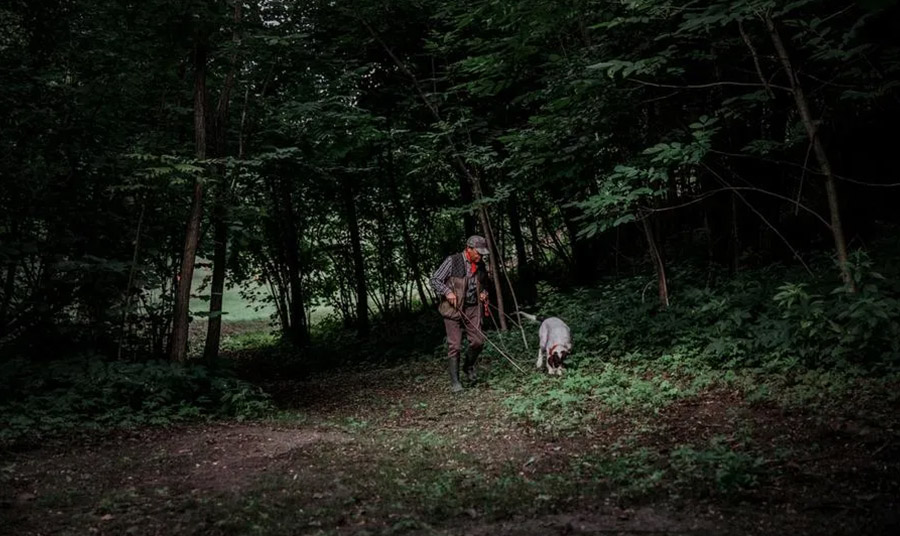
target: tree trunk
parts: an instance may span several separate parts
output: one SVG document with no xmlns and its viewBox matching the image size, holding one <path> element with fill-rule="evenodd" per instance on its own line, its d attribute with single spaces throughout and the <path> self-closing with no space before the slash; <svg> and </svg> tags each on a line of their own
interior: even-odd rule
<svg viewBox="0 0 900 536">
<path fill-rule="evenodd" d="M 563 262 L 565 264 L 573 268 L 573 262 L 564 245 L 559 239 L 557 230 L 553 228 L 551 223 L 546 215 L 542 214 L 540 219 L 545 231 L 550 238 L 553 245 L 550 249 L 556 253 Z"/>
<path fill-rule="evenodd" d="M 478 213 L 482 229 L 484 233 L 484 237 L 488 243 L 488 248 L 491 253 L 488 259 L 495 288 L 497 307 L 501 331 L 507 331 L 504 301 L 500 279 L 501 262 L 498 262 L 499 251 L 495 242 L 486 205 L 479 208 Z M 475 199 L 479 200 L 483 198 L 483 190 L 479 177 L 469 170 L 461 158 L 457 154 L 457 163 L 470 181 Z"/>
<path fill-rule="evenodd" d="M 126 285 L 125 292 L 125 298 L 121 320 L 121 328 L 117 351 L 117 359 L 121 359 L 124 342 L 127 330 L 127 317 L 131 302 L 131 291 L 133 284 L 139 258 L 139 251 L 144 217 L 146 206 L 146 202 L 142 202 L 135 233 L 135 237 L 132 260 Z M 2 311 L 0 311 L 0 326 L 2 326 Z"/>
<path fill-rule="evenodd" d="M 509 212 L 510 226 L 516 252 L 519 286 L 523 294 L 523 302 L 533 303 L 536 298 L 536 288 L 531 266 L 528 259 L 524 237 L 522 232 L 518 199 L 514 192 L 509 199 Z"/>
<path fill-rule="evenodd" d="M 458 177 L 460 190 L 461 203 L 467 206 L 472 204 L 473 200 L 472 193 L 472 186 L 466 175 L 459 175 Z M 476 232 L 475 217 L 470 213 L 467 212 L 463 214 L 463 219 L 464 233 L 466 237 L 473 236 Z"/>
<path fill-rule="evenodd" d="M 210 303 L 207 332 L 204 351 L 204 358 L 207 364 L 212 364 L 218 354 L 221 335 L 222 311 L 225 275 L 225 269 L 227 252 L 227 224 L 225 214 L 225 200 L 217 199 L 213 217 L 214 251 Z M 224 196 L 223 193 L 216 197 Z"/>
<path fill-rule="evenodd" d="M 818 126 L 811 113 L 802 87 L 793 68 L 787 51 L 778 31 L 775 21 L 767 14 L 764 18 L 771 39 L 790 83 L 795 102 L 822 173 L 825 177 L 825 186 L 830 215 L 830 222 L 842 279 L 850 292 L 856 292 L 856 287 L 849 269 L 847 247 L 842 224 L 838 198 L 834 177 L 829 159 L 821 140 L 818 135 Z"/>
<path fill-rule="evenodd" d="M 4 278 L 2 303 L 0 303 L 0 336 L 5 335 L 5 328 L 12 300 L 12 297 L 15 290 L 15 281 L 17 270 L 18 260 L 11 260 L 7 266 Z"/>
<path fill-rule="evenodd" d="M 530 217 L 526 217 L 527 226 L 528 226 L 532 250 L 532 257 L 537 263 L 538 255 L 546 265 L 548 261 L 546 254 L 543 247 L 540 242 L 540 234 L 538 228 L 539 217 L 534 213 L 538 210 L 536 207 L 536 202 L 533 195 L 529 192 L 528 197 Z"/>
<path fill-rule="evenodd" d="M 221 335 L 222 311 L 227 255 L 227 240 L 228 228 L 226 220 L 230 192 L 224 163 L 219 170 L 220 183 L 215 200 L 215 206 L 213 210 L 214 250 L 210 305 L 204 353 L 205 361 L 210 365 L 218 355 Z M 225 156 L 225 141 L 229 113 L 230 97 L 234 84 L 237 68 L 236 54 L 232 53 L 230 60 L 231 67 L 226 77 L 213 120 L 214 157 Z M 241 1 L 234 4 L 234 15 L 233 20 L 235 24 L 232 35 L 232 40 L 235 47 L 239 42 L 238 26 L 241 19 Z M 239 154 L 239 159 L 244 155 Z"/>
<path fill-rule="evenodd" d="M 587 241 L 578 237 L 578 232 L 579 226 L 576 218 L 578 215 L 576 209 L 564 207 L 561 210 L 564 222 L 572 249 L 572 271 L 575 281 L 580 284 L 590 283 L 594 278 L 596 271 L 594 264 L 595 260 L 592 254 L 592 249 L 591 244 Z"/>
<path fill-rule="evenodd" d="M 178 278 L 174 304 L 173 324 L 169 358 L 178 362 L 186 361 L 187 355 L 189 304 L 196 252 L 200 233 L 200 225 L 202 217 L 203 179 L 198 177 L 195 181 L 191 207 L 186 230 L 180 270 Z M 206 73 L 207 53 L 205 36 L 197 35 L 194 52 L 195 73 L 194 86 L 194 123 L 196 154 L 198 160 L 206 159 Z"/>
<path fill-rule="evenodd" d="M 404 245 L 407 261 L 409 264 L 421 303 L 421 307 L 426 307 L 431 303 L 427 293 L 425 292 L 422 280 L 422 275 L 418 261 L 419 256 L 416 251 L 415 245 L 413 242 L 413 237 L 408 228 L 408 219 L 403 211 L 394 172 L 394 164 L 392 150 L 392 145 L 389 144 L 387 160 L 387 172 L 388 184 L 394 216 L 400 222 Z"/>
<path fill-rule="evenodd" d="M 359 224 L 355 204 L 354 194 L 350 178 L 342 176 L 341 181 L 342 196 L 344 203 L 346 221 L 350 235 L 352 251 L 356 296 L 356 323 L 357 331 L 360 336 L 366 336 L 369 331 L 368 298 L 365 274 L 365 267 L 362 248 Z"/>
<path fill-rule="evenodd" d="M 649 215 L 644 214 L 641 219 L 650 254 L 656 269 L 658 280 L 658 290 L 660 305 L 667 308 L 669 304 L 667 282 L 664 261 L 660 252 L 658 246 L 652 227 L 649 220 Z"/>
<path fill-rule="evenodd" d="M 394 309 L 395 302 L 399 297 L 395 287 L 397 286 L 395 279 L 397 272 L 393 254 L 395 248 L 392 229 L 386 218 L 391 214 L 385 214 L 381 209 L 376 209 L 373 214 L 375 219 L 375 246 L 380 253 L 375 262 L 375 268 L 374 281 L 378 288 L 369 294 L 376 307 L 376 311 L 386 318 Z"/>
<path fill-rule="evenodd" d="M 489 255 L 489 263 L 494 284 L 497 303 L 497 308 L 501 331 L 507 331 L 506 319 L 504 301 L 500 279 L 500 264 L 497 259 L 498 255 L 498 250 L 495 243 L 486 208 L 482 207 L 479 211 L 482 226 L 491 255 Z"/>
<path fill-rule="evenodd" d="M 274 201 L 280 205 L 280 233 L 282 237 L 284 260 L 287 267 L 287 287 L 290 297 L 287 307 L 287 336 L 294 346 L 299 348 L 305 346 L 309 340 L 309 336 L 302 279 L 303 267 L 299 247 L 300 239 L 294 207 L 292 190 L 288 179 L 282 178 L 278 180 L 280 192 Z"/>
<path fill-rule="evenodd" d="M 6 267 L 4 278 L 2 299 L 0 299 L 0 338 L 6 334 L 6 325 L 12 304 L 12 300 L 15 289 L 15 285 L 19 262 L 19 259 L 10 259 Z M 11 227 L 11 232 L 9 236 L 19 236 L 19 221 L 13 220 Z"/>
<path fill-rule="evenodd" d="M 736 274 L 739 270 L 740 258 L 740 242 L 736 194 L 732 192 L 731 196 L 731 222 L 729 248 L 730 271 L 732 275 Z"/>
</svg>

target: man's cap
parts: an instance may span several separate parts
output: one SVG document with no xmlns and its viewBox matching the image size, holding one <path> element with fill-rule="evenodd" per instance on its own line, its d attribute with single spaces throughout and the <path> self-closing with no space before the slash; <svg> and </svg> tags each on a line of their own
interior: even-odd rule
<svg viewBox="0 0 900 536">
<path fill-rule="evenodd" d="M 487 240 L 483 237 L 478 235 L 473 235 L 468 238 L 466 243 L 467 247 L 472 248 L 479 252 L 482 256 L 486 256 L 490 254 L 490 250 L 488 248 Z"/>
</svg>

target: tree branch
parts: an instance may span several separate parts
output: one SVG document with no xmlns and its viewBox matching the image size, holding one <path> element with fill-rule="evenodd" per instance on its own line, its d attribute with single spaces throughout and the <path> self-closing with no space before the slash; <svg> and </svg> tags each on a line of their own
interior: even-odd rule
<svg viewBox="0 0 900 536">
<path fill-rule="evenodd" d="M 697 198 L 682 204 L 658 208 L 642 207 L 649 212 L 662 212 L 676 209 L 691 205 L 704 200 L 712 195 L 726 191 L 752 191 L 772 196 L 789 202 L 797 207 L 802 209 L 808 212 L 821 222 L 826 228 L 831 229 L 830 224 L 820 215 L 812 209 L 796 200 L 780 194 L 756 187 L 751 187 L 731 186 L 729 185 L 725 187 L 705 192 Z"/>
<path fill-rule="evenodd" d="M 743 26 L 743 22 L 739 21 L 738 26 L 741 36 L 750 51 L 756 71 L 768 94 L 771 100 L 776 98 L 768 82 L 764 76 L 762 71 L 757 52 Z"/>
<path fill-rule="evenodd" d="M 727 156 L 742 158 L 752 158 L 778 165 L 784 165 L 798 168 L 808 173 L 818 175 L 825 175 L 819 170 L 811 169 L 804 165 L 793 162 L 773 159 L 760 156 L 722 151 L 709 148 L 709 152 Z M 837 179 L 843 181 L 866 186 L 877 187 L 900 187 L 900 182 L 894 183 L 877 183 L 864 181 L 847 177 L 833 173 L 832 176 Z"/>
<path fill-rule="evenodd" d="M 791 251 L 795 257 L 812 277 L 814 275 L 812 271 L 802 258 L 799 253 L 773 224 L 766 219 L 764 215 L 757 210 L 740 192 L 735 191 L 735 194 L 779 237 Z M 734 188 L 725 179 L 706 164 L 701 164 L 705 168 L 721 183 L 727 188 Z"/>
<path fill-rule="evenodd" d="M 744 82 L 724 81 L 714 82 L 703 84 L 680 85 L 656 83 L 634 78 L 627 78 L 627 80 L 648 86 L 665 88 L 688 89 L 701 89 L 720 86 L 762 87 L 768 88 L 775 88 L 791 92 L 790 88 L 784 86 L 768 83 L 764 84 Z"/>
</svg>

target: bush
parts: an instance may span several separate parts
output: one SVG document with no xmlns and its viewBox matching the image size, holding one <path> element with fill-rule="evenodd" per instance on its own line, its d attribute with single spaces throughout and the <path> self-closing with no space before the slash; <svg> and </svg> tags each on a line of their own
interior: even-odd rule
<svg viewBox="0 0 900 536">
<path fill-rule="evenodd" d="M 572 328 L 577 354 L 601 355 L 606 359 L 627 358 L 633 362 L 636 354 L 645 360 L 678 355 L 680 364 L 709 366 L 714 368 L 759 367 L 784 371 L 802 367 L 857 367 L 867 370 L 896 368 L 900 360 L 900 286 L 897 281 L 874 271 L 872 263 L 864 253 L 856 252 L 852 260 L 858 293 L 850 293 L 830 280 L 814 279 L 802 272 L 775 267 L 740 274 L 715 287 L 698 286 L 694 282 L 707 280 L 703 274 L 688 266 L 672 267 L 670 280 L 673 291 L 670 308 L 660 310 L 653 299 L 645 300 L 646 278 L 637 277 L 603 284 L 593 289 L 579 289 L 565 294 L 543 287 L 542 311 L 563 318 Z"/>
<path fill-rule="evenodd" d="M 80 429 L 106 429 L 144 425 L 164 425 L 196 419 L 215 417 L 251 418 L 265 414 L 272 409 L 267 397 L 261 390 L 247 383 L 221 373 L 214 374 L 201 365 L 183 365 L 157 361 L 134 363 L 104 360 L 96 356 L 82 356 L 38 366 L 24 359 L 17 359 L 0 365 L 0 441 L 6 442 L 57 434 Z"/>
<path fill-rule="evenodd" d="M 686 265 L 670 267 L 671 306 L 661 310 L 647 289 L 656 282 L 643 276 L 605 282 L 594 288 L 562 292 L 545 285 L 540 288 L 541 314 L 561 317 L 571 328 L 575 348 L 562 378 L 549 378 L 544 375 L 521 377 L 501 360 L 490 377 L 493 386 L 508 392 L 506 403 L 513 415 L 553 431 L 572 431 L 596 422 L 599 410 L 606 412 L 654 412 L 680 398 L 690 396 L 713 384 L 737 384 L 752 380 L 753 385 L 743 387 L 755 398 L 779 397 L 810 400 L 815 394 L 858 385 L 852 379 L 870 376 L 881 378 L 895 377 L 900 361 L 900 291 L 896 279 L 879 274 L 863 253 L 853 255 L 853 270 L 858 292 L 850 293 L 833 281 L 813 278 L 804 272 L 780 266 L 745 272 L 731 278 L 717 277 L 718 286 L 705 286 L 695 283 L 707 281 L 706 272 Z M 532 355 L 516 337 L 503 336 L 512 355 Z M 537 325 L 525 325 L 533 347 L 537 342 Z"/>
</svg>

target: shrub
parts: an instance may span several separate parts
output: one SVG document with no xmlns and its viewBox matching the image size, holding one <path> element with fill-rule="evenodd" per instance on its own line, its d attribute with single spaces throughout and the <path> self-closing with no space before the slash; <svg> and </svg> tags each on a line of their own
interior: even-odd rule
<svg viewBox="0 0 900 536">
<path fill-rule="evenodd" d="M 9 441 L 52 435 L 79 429 L 106 429 L 139 425 L 164 425 L 201 418 L 224 416 L 242 419 L 260 416 L 272 410 L 268 397 L 258 388 L 222 373 L 212 373 L 201 365 L 184 365 L 158 361 L 134 363 L 110 361 L 91 355 L 57 361 L 38 366 L 22 358 L 0 364 L 0 440 Z"/>
</svg>

